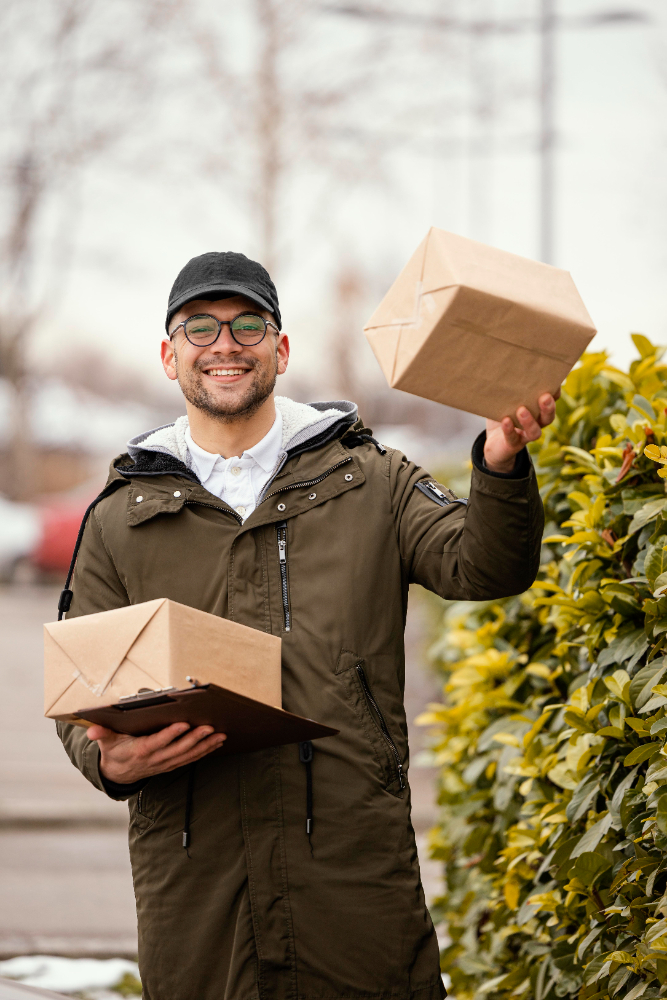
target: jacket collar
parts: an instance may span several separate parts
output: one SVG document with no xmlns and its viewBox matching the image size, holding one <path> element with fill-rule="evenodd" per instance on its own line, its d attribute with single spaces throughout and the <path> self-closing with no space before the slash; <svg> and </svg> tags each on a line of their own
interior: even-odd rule
<svg viewBox="0 0 667 1000">
<path fill-rule="evenodd" d="M 357 421 L 357 405 L 348 401 L 320 402 L 308 404 L 298 403 L 286 397 L 277 396 L 274 401 L 282 419 L 282 448 L 283 458 L 287 458 L 333 439 Z M 181 416 L 174 422 L 143 433 L 128 441 L 128 453 L 136 466 L 155 468 L 155 460 L 149 460 L 146 453 L 168 455 L 184 466 L 194 475 L 191 458 L 187 443 L 188 416 Z"/>
<path fill-rule="evenodd" d="M 365 481 L 365 477 L 344 437 L 298 455 L 280 470 L 266 489 L 265 495 L 252 513 L 238 528 L 239 533 L 302 513 L 360 485 Z M 183 465 L 172 458 L 173 467 L 151 472 L 136 471 L 118 466 L 113 470 L 113 478 L 123 478 L 128 481 L 127 518 L 129 527 L 138 525 L 160 514 L 178 513 L 185 504 L 200 504 L 221 509 L 237 522 L 239 517 L 228 504 L 208 492 Z M 161 463 L 167 456 L 155 454 L 155 461 Z"/>
</svg>

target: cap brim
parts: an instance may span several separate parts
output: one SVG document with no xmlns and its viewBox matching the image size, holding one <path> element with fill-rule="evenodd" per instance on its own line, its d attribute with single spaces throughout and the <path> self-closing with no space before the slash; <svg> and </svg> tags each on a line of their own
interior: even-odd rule
<svg viewBox="0 0 667 1000">
<path fill-rule="evenodd" d="M 183 306 L 189 302 L 201 298 L 215 300 L 211 297 L 219 293 L 221 297 L 228 297 L 234 295 L 242 295 L 269 312 L 276 318 L 278 327 L 281 327 L 280 316 L 276 314 L 272 305 L 255 291 L 243 285 L 237 284 L 227 284 L 209 283 L 194 287 L 169 304 L 166 322 L 167 333 L 170 322 L 176 312 Z"/>
</svg>

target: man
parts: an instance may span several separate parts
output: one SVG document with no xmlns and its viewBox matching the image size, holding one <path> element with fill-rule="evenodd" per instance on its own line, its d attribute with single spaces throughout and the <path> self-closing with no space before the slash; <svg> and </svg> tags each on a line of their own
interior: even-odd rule
<svg viewBox="0 0 667 1000">
<path fill-rule="evenodd" d="M 520 427 L 490 422 L 473 446 L 472 491 L 467 505 L 399 453 L 376 443 L 349 402 L 299 404 L 273 394 L 276 376 L 285 372 L 289 353 L 274 285 L 263 267 L 237 253 L 209 253 L 190 261 L 178 276 L 170 295 L 162 360 L 167 377 L 179 381 L 188 413 L 172 424 L 138 436 L 111 466 L 108 492 L 89 516 L 74 573 L 71 615 L 82 615 L 165 597 L 282 637 L 283 707 L 339 729 L 341 735 L 309 743 L 226 757 L 223 735 L 175 724 L 150 737 L 130 738 L 93 725 L 88 731 L 61 724 L 58 729 L 71 759 L 90 781 L 113 797 L 129 799 L 131 856 L 138 913 L 141 975 L 147 1000 L 328 1000 L 385 998 L 431 1000 L 442 997 L 437 941 L 424 899 L 410 814 L 404 684 L 403 634 L 409 584 L 414 581 L 447 598 L 479 600 L 515 594 L 531 586 L 538 564 L 544 515 L 526 446 L 554 416 L 554 398 L 541 397 L 539 424 L 526 409 L 519 412 Z"/>
</svg>

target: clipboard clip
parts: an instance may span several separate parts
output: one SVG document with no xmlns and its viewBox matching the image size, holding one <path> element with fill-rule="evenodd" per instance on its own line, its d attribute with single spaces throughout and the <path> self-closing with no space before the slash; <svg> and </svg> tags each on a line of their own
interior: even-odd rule
<svg viewBox="0 0 667 1000">
<path fill-rule="evenodd" d="M 131 701 L 143 700 L 147 700 L 159 695 L 170 694 L 178 689 L 174 686 L 170 686 L 162 689 L 156 689 L 142 688 L 136 693 L 119 697 L 118 702 L 123 703 Z"/>
</svg>

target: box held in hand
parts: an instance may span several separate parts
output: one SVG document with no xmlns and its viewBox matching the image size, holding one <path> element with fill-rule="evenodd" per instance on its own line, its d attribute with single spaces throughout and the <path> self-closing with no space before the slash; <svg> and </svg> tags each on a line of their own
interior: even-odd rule
<svg viewBox="0 0 667 1000">
<path fill-rule="evenodd" d="M 554 394 L 597 332 L 569 273 L 432 227 L 363 329 L 390 386 L 498 421 L 508 415 L 517 422 L 516 411 L 521 404 L 538 416 L 537 397 L 546 392 Z"/>
<path fill-rule="evenodd" d="M 148 706 L 141 707 L 141 711 L 116 710 L 116 719 L 133 717 L 133 722 L 117 730 L 142 735 L 175 721 L 196 723 L 197 712 L 201 716 L 204 686 L 216 687 L 205 710 L 209 715 L 215 702 L 220 723 L 234 726 L 236 738 L 228 731 L 228 744 L 255 748 L 334 734 L 332 729 L 309 736 L 299 735 L 305 728 L 288 720 L 313 723 L 281 711 L 281 638 L 163 598 L 140 604 L 45 625 L 45 716 L 82 725 L 102 720 L 100 712 L 114 716 L 114 706 L 139 693 L 170 691 L 173 696 L 152 707 L 152 714 L 146 728 L 139 723 Z M 171 719 L 175 701 L 179 710 L 190 704 L 198 706 L 192 718 Z M 192 690 L 202 692 L 193 699 L 182 698 Z M 193 688 L 190 678 L 195 678 L 201 688 Z M 228 730 L 212 722 L 218 731 Z M 240 735 L 245 726 L 245 744 Z"/>
</svg>

